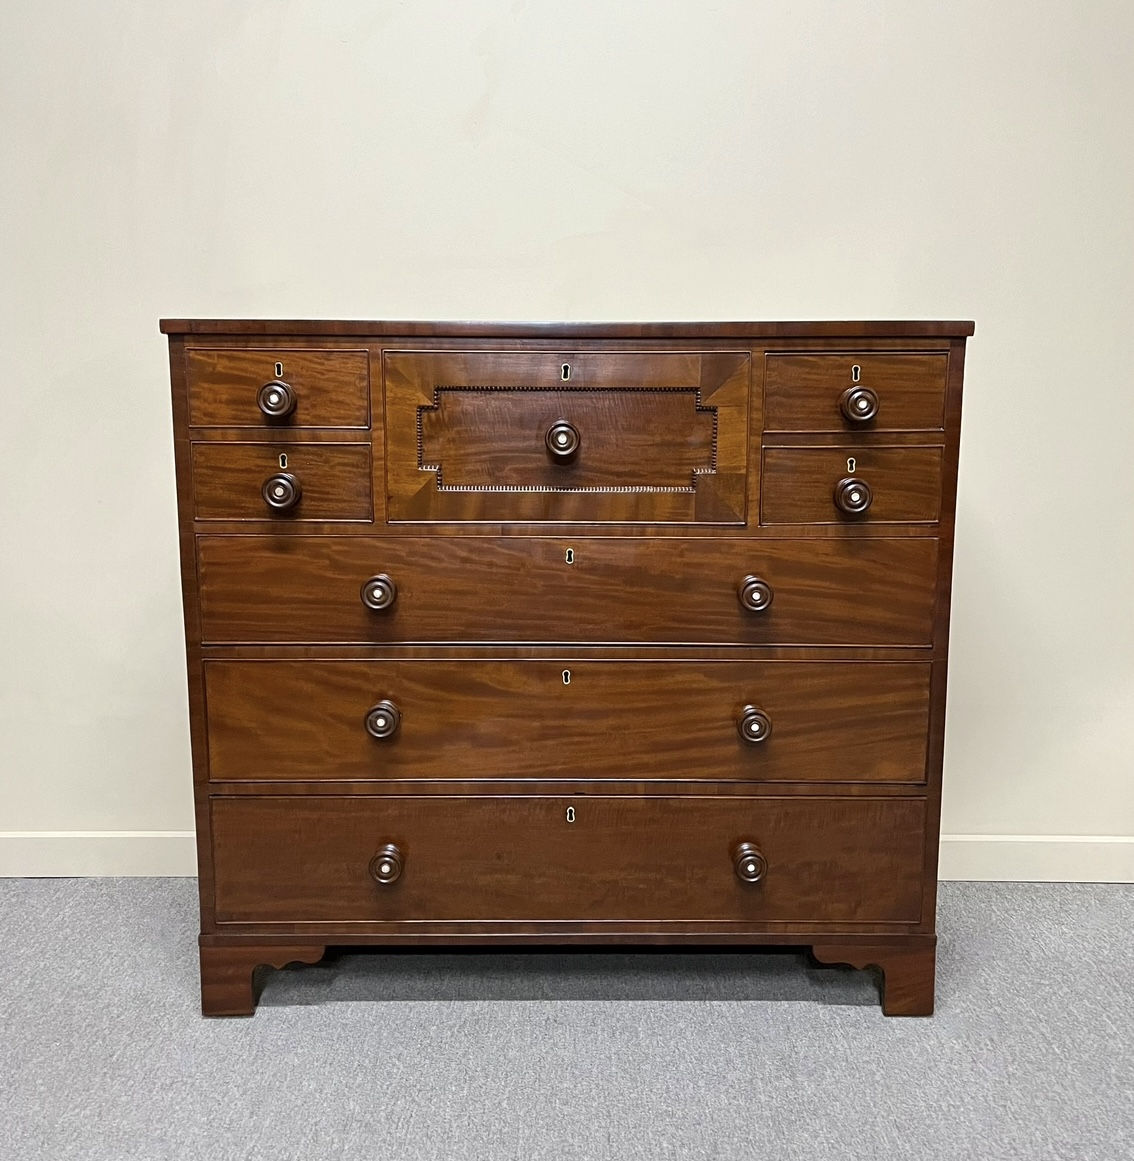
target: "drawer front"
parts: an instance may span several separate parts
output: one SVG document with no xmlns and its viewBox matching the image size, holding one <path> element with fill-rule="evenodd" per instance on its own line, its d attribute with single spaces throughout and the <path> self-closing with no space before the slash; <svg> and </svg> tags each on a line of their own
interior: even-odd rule
<svg viewBox="0 0 1134 1161">
<path fill-rule="evenodd" d="M 943 451 L 940 447 L 795 447 L 764 449 L 761 494 L 762 522 L 768 524 L 811 523 L 831 524 L 926 523 L 936 522 L 940 515 Z M 869 506 L 864 512 L 841 511 L 837 494 L 841 486 L 852 507 L 860 495 L 869 495 Z"/>
<path fill-rule="evenodd" d="M 813 354 L 770 354 L 766 355 L 764 430 L 772 432 L 807 432 L 939 430 L 943 427 L 948 355 L 941 353 L 897 353 L 875 354 L 850 352 Z M 865 391 L 866 404 L 859 403 L 860 395 L 844 400 L 847 392 Z M 863 412 L 873 416 L 863 421 Z"/>
<path fill-rule="evenodd" d="M 370 661 L 207 661 L 205 665 L 210 771 L 214 781 L 305 779 L 648 779 L 823 782 L 924 782 L 930 676 L 929 663 L 786 662 Z M 377 710 L 388 717 L 377 738 L 367 731 L 368 715 Z"/>
<path fill-rule="evenodd" d="M 306 427 L 365 428 L 369 426 L 369 353 L 365 350 L 229 349 L 194 348 L 186 352 L 190 425 L 202 427 Z M 286 386 L 294 406 L 290 413 L 279 418 L 264 414 L 259 403 L 261 389 L 276 380 Z"/>
<path fill-rule="evenodd" d="M 372 491 L 370 447 L 364 444 L 264 444 L 217 442 L 199 442 L 192 444 L 192 468 L 196 519 L 201 520 L 317 520 L 368 521 L 372 519 Z"/>
<path fill-rule="evenodd" d="M 671 538 L 480 538 L 199 536 L 198 563 L 203 642 L 311 642 L 536 642 L 875 645 L 925 646 L 932 643 L 937 544 L 931 538 L 872 538 L 763 541 Z M 775 595 L 765 612 L 749 612 L 740 605 L 737 588 L 750 573 L 769 583 Z M 364 583 L 377 574 L 393 579 L 397 598 L 382 612 L 370 612 L 359 595 Z"/>
<path fill-rule="evenodd" d="M 216 917 L 222 923 L 497 921 L 680 921 L 911 923 L 920 920 L 925 811 L 923 799 L 806 798 L 391 797 L 253 797 L 212 799 Z M 742 882 L 734 866 L 734 851 L 741 842 L 754 843 L 767 865 L 760 882 Z M 371 860 L 389 843 L 403 866 L 397 881 L 379 884 L 370 873 Z"/>
<path fill-rule="evenodd" d="M 697 353 L 595 352 L 552 354 L 517 351 L 458 352 L 387 352 L 384 361 L 389 519 L 393 521 L 632 521 L 745 523 L 750 355 L 746 352 Z"/>
</svg>

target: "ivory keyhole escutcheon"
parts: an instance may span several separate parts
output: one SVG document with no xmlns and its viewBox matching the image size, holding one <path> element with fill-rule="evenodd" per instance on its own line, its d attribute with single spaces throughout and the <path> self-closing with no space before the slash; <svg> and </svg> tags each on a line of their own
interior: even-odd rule
<svg viewBox="0 0 1134 1161">
<path fill-rule="evenodd" d="M 852 366 L 851 372 L 852 376 L 852 382 L 857 384 L 860 380 L 861 374 L 861 366 L 856 364 Z"/>
<path fill-rule="evenodd" d="M 575 554 L 573 548 L 568 548 L 565 552 L 565 564 L 572 565 L 575 561 Z"/>
<path fill-rule="evenodd" d="M 852 456 L 847 458 L 847 471 L 852 474 L 856 471 L 856 458 Z"/>
<path fill-rule="evenodd" d="M 561 366 L 561 380 L 565 382 L 570 380 L 571 374 L 571 368 L 569 363 L 563 363 Z"/>
<path fill-rule="evenodd" d="M 566 811 L 566 820 L 569 824 L 575 822 L 576 818 L 576 812 L 574 806 L 569 806 Z"/>
<path fill-rule="evenodd" d="M 275 376 L 276 379 L 283 379 L 283 366 L 282 362 L 277 361 L 274 366 Z"/>
<path fill-rule="evenodd" d="M 288 458 L 286 453 L 280 453 L 279 458 L 279 465 L 281 469 L 286 469 L 288 465 Z"/>
<path fill-rule="evenodd" d="M 562 681 L 565 686 L 571 684 L 571 671 L 568 669 L 564 669 L 562 672 Z"/>
</svg>

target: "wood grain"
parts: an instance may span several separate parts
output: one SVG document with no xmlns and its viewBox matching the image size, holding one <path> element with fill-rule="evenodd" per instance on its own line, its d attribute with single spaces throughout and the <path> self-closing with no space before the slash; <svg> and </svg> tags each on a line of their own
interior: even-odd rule
<svg viewBox="0 0 1134 1161">
<path fill-rule="evenodd" d="M 920 522 L 935 523 L 940 514 L 943 450 L 938 447 L 868 447 L 847 445 L 840 447 L 766 447 L 763 456 L 761 516 L 763 524 L 826 523 L 853 525 Z M 870 510 L 861 516 L 846 516 L 836 507 L 833 496 L 836 483 L 849 476 L 867 481 L 874 493 Z"/>
<path fill-rule="evenodd" d="M 165 319 L 160 320 L 161 332 L 172 335 L 291 336 L 381 337 L 385 336 L 555 340 L 567 338 L 626 339 L 653 338 L 663 339 L 798 338 L 894 338 L 972 336 L 976 325 L 971 321 L 905 320 L 657 322 L 551 322 L 395 320 L 329 320 Z"/>
<path fill-rule="evenodd" d="M 948 353 L 885 353 L 853 351 L 844 353 L 769 353 L 766 358 L 764 400 L 764 428 L 766 432 L 833 432 L 862 433 L 909 430 L 938 430 L 943 427 Z M 863 425 L 846 419 L 839 406 L 842 393 L 854 385 L 869 388 L 877 394 L 879 401 L 877 417 Z M 857 379 L 852 372 L 855 366 L 861 369 Z"/>
<path fill-rule="evenodd" d="M 365 444 L 196 442 L 192 444 L 192 468 L 196 520 L 246 520 L 288 523 L 300 521 L 371 521 L 372 501 L 370 446 Z M 283 470 L 299 479 L 303 496 L 294 508 L 281 512 L 273 511 L 264 500 L 261 490 L 265 480 Z"/>
<path fill-rule="evenodd" d="M 369 424 L 369 359 L 366 350 L 313 350 L 276 346 L 260 349 L 190 348 L 186 353 L 189 417 L 191 426 L 278 429 L 311 427 L 366 428 Z M 260 412 L 257 402 L 258 392 L 265 383 L 280 377 L 294 389 L 297 401 L 294 413 L 284 420 L 269 420 Z M 282 363 L 282 376 L 276 374 L 276 363 Z"/>
<path fill-rule="evenodd" d="M 919 799 L 780 798 L 776 799 L 526 797 L 414 798 L 279 797 L 214 798 L 212 805 L 218 922 L 274 923 L 453 920 L 467 921 L 652 920 L 744 920 L 757 928 L 766 921 L 914 922 L 918 919 L 925 803 Z M 770 864 L 762 883 L 743 884 L 733 871 L 732 851 L 742 840 L 756 843 Z M 373 854 L 385 843 L 394 843 L 405 855 L 404 875 L 393 885 L 379 886 L 367 871 Z"/>
<path fill-rule="evenodd" d="M 498 351 L 386 351 L 383 360 L 388 510 L 390 521 L 744 523 L 747 481 L 750 356 L 748 352 L 576 351 L 566 347 L 556 352 Z M 543 441 L 548 428 L 562 418 L 574 424 L 582 436 L 580 450 L 571 464 L 552 463 Z"/>
<path fill-rule="evenodd" d="M 596 642 L 873 645 L 926 646 L 932 641 L 936 542 L 928 538 L 778 541 L 616 538 L 227 537 L 198 538 L 203 637 L 206 642 Z M 358 596 L 363 581 L 379 572 L 391 575 L 399 587 L 396 605 L 384 614 L 369 613 Z M 763 576 L 776 590 L 772 607 L 761 615 L 740 608 L 736 587 L 749 572 Z"/>
<path fill-rule="evenodd" d="M 715 412 L 697 407 L 697 391 L 515 390 L 504 388 L 451 389 L 438 391 L 436 407 L 420 410 L 423 470 L 435 470 L 440 488 L 481 490 L 506 488 L 523 489 L 590 490 L 598 488 L 695 489 L 697 473 L 713 471 L 715 448 Z M 548 428 L 563 419 L 580 431 L 581 448 L 571 463 L 555 463 L 544 444 Z"/>
<path fill-rule="evenodd" d="M 315 944 L 273 944 L 207 945 L 202 943 L 199 949 L 200 962 L 202 1014 L 206 1016 L 253 1016 L 258 997 L 254 977 L 258 967 L 282 968 L 292 963 L 317 963 L 324 955 L 324 946 Z"/>
<path fill-rule="evenodd" d="M 469 661 L 210 661 L 205 664 L 211 776 L 214 781 L 456 779 L 637 779 L 820 782 L 924 783 L 931 666 L 927 663 L 760 662 Z M 392 700 L 402 715 L 394 737 L 375 741 L 363 727 L 366 711 L 382 699 Z M 746 703 L 758 705 L 773 721 L 771 736 L 759 744 L 743 741 L 736 726 L 740 710 Z"/>
<path fill-rule="evenodd" d="M 934 1010 L 935 974 L 936 961 L 935 936 L 928 939 L 911 940 L 904 945 L 889 943 L 870 944 L 833 941 L 812 946 L 812 955 L 822 963 L 835 964 L 847 963 L 861 970 L 871 966 L 879 968 L 883 974 L 883 1013 L 888 1016 L 931 1016 Z"/>
</svg>

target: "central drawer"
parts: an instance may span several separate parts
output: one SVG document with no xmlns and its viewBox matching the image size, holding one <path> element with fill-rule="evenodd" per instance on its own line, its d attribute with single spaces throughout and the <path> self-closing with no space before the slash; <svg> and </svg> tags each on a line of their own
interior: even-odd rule
<svg viewBox="0 0 1134 1161">
<path fill-rule="evenodd" d="M 210 775 L 213 781 L 457 779 L 602 779 L 921 783 L 925 776 L 931 665 L 924 662 L 693 662 L 417 660 L 403 661 L 311 660 L 208 661 L 205 667 Z"/>
<path fill-rule="evenodd" d="M 565 351 L 558 353 L 520 351 L 386 351 L 383 362 L 388 508 L 390 521 L 544 521 L 745 523 L 750 352 Z"/>
<path fill-rule="evenodd" d="M 203 643 L 444 643 L 541 642 L 923 646 L 932 644 L 937 544 L 932 538 L 785 539 L 456 537 L 204 536 L 197 538 Z M 363 589 L 372 578 L 385 587 L 388 604 L 376 612 L 363 604 Z M 764 607 L 753 610 L 741 604 L 748 577 L 763 583 Z"/>
<path fill-rule="evenodd" d="M 388 923 L 415 925 L 432 922 L 675 921 L 914 923 L 920 918 L 926 804 L 921 798 L 489 797 L 276 797 L 212 798 L 216 917 L 219 923 Z M 756 849 L 750 862 L 739 861 L 743 842 Z M 744 882 L 740 875 L 756 865 L 759 881 Z"/>
</svg>

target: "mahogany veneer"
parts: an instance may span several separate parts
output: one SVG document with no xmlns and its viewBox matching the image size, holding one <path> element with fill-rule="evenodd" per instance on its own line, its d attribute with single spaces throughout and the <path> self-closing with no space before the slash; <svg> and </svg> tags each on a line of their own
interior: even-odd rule
<svg viewBox="0 0 1134 1161">
<path fill-rule="evenodd" d="M 328 944 L 803 944 L 820 960 L 881 968 L 887 1014 L 930 1014 L 933 1004 L 935 890 L 950 582 L 963 356 L 972 323 L 525 324 L 164 320 L 171 360 L 200 871 L 202 1006 L 207 1015 L 252 1014 L 254 968 L 317 961 Z"/>
</svg>

